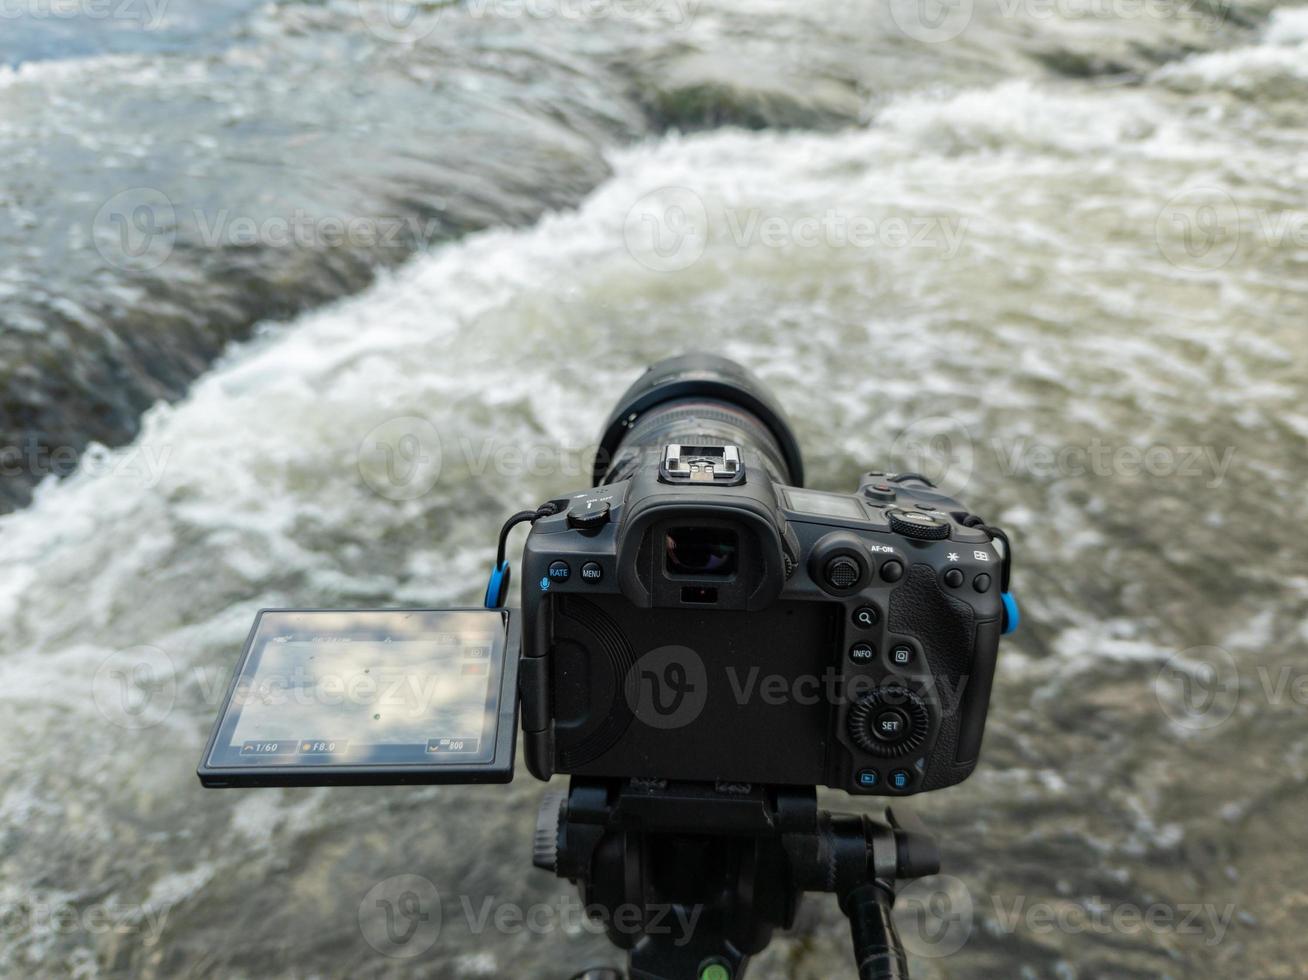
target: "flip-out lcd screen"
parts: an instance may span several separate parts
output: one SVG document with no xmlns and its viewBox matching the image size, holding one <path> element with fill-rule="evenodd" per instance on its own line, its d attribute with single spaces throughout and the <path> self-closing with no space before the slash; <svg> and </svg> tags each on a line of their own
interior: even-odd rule
<svg viewBox="0 0 1308 980">
<path fill-rule="evenodd" d="M 263 611 L 257 618 L 199 773 L 206 785 L 263 785 L 368 782 L 466 782 L 512 778 L 517 648 L 509 631 L 509 614 L 502 610 L 468 610 L 336 611 Z"/>
</svg>

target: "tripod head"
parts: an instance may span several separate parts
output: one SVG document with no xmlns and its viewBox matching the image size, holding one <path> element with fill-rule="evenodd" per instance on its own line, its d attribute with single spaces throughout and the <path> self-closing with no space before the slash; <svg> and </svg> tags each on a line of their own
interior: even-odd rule
<svg viewBox="0 0 1308 980">
<path fill-rule="evenodd" d="M 541 805 L 536 836 L 534 864 L 578 884 L 587 907 L 602 911 L 610 940 L 629 953 L 629 980 L 739 980 L 751 956 L 766 948 L 775 929 L 791 927 L 804 891 L 835 893 L 850 922 L 859 980 L 908 978 L 907 960 L 891 917 L 896 882 L 937 873 L 940 855 L 932 837 L 909 811 L 885 809 L 879 817 L 819 811 L 814 789 L 641 780 L 594 780 L 574 778 L 567 793 L 548 793 Z"/>
</svg>

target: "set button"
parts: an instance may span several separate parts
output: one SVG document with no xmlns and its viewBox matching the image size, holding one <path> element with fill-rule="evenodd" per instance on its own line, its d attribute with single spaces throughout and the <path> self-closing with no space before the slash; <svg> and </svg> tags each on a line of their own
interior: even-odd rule
<svg viewBox="0 0 1308 980">
<path fill-rule="evenodd" d="M 895 708 L 887 708 L 876 715 L 873 720 L 871 728 L 873 736 L 886 743 L 894 743 L 900 741 L 907 734 L 909 722 L 907 716 L 901 711 Z"/>
</svg>

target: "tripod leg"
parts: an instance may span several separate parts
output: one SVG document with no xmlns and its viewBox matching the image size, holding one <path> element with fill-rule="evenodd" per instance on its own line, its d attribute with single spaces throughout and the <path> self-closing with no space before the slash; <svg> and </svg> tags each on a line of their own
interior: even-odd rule
<svg viewBox="0 0 1308 980">
<path fill-rule="evenodd" d="M 908 980 L 909 972 L 906 954 L 892 918 L 893 892 L 881 884 L 873 882 L 854 888 L 842 899 L 842 909 L 849 918 L 859 980 Z"/>
</svg>

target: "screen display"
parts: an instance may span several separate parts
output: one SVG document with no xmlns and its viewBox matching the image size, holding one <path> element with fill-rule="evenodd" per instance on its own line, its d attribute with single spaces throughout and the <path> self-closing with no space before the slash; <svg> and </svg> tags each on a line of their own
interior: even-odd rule
<svg viewBox="0 0 1308 980">
<path fill-rule="evenodd" d="M 506 631 L 504 614 L 493 610 L 458 611 L 266 611 L 259 615 L 208 759 L 209 767 L 455 766 L 491 762 L 495 752 L 501 673 L 505 659 Z"/>
<path fill-rule="evenodd" d="M 802 513 L 864 521 L 868 520 L 868 516 L 857 499 L 848 496 L 795 488 L 785 488 L 785 493 L 791 510 Z"/>
</svg>

